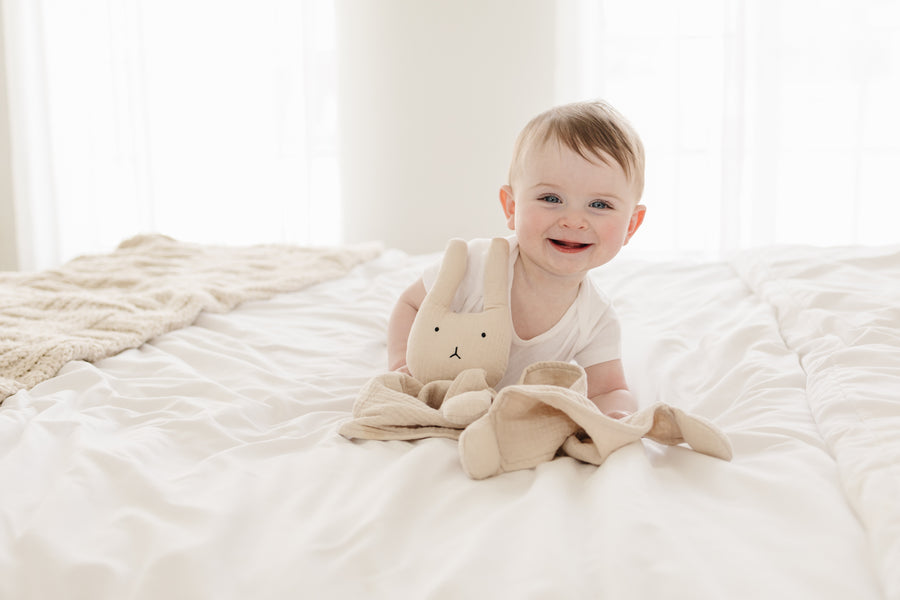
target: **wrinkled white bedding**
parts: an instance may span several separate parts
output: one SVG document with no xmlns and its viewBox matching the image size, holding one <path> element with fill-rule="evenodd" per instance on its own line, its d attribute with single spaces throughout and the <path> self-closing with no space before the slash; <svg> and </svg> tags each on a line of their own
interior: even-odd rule
<svg viewBox="0 0 900 600">
<path fill-rule="evenodd" d="M 732 463 L 646 441 L 617 450 L 600 468 L 563 457 L 533 469 L 473 482 L 461 469 L 454 440 L 432 438 L 415 442 L 348 441 L 337 434 L 361 385 L 386 367 L 384 334 L 393 299 L 432 257 L 413 257 L 391 250 L 338 280 L 241 306 L 227 314 L 202 314 L 196 324 L 94 364 L 72 361 L 55 377 L 4 401 L 0 416 L 0 598 L 491 598 L 900 598 L 900 248 L 852 249 L 779 248 L 744 253 L 727 262 L 651 263 L 620 259 L 595 274 L 623 317 L 625 361 L 630 383 L 644 406 L 660 399 L 711 419 L 727 432 L 735 449 Z"/>
</svg>

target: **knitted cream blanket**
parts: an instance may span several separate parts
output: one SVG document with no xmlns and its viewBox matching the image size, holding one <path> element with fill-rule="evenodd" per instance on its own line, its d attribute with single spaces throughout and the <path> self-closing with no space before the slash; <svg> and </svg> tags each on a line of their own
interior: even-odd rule
<svg viewBox="0 0 900 600">
<path fill-rule="evenodd" d="M 246 301 L 268 298 L 280 293 L 294 291 L 314 283 L 342 276 L 357 264 L 373 258 L 381 251 L 375 244 L 337 248 L 312 248 L 283 245 L 262 245 L 246 247 L 208 246 L 184 243 L 159 235 L 145 235 L 126 240 L 111 254 L 80 257 L 57 269 L 36 273 L 0 273 L 0 401 L 55 375 L 66 362 L 80 359 L 92 361 L 135 347 L 165 332 L 190 325 L 202 311 L 225 312 Z"/>
</svg>

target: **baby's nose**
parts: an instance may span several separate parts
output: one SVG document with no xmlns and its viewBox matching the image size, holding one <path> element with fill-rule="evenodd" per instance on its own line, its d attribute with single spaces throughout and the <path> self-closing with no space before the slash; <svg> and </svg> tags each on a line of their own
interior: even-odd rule
<svg viewBox="0 0 900 600">
<path fill-rule="evenodd" d="M 563 227 L 570 229 L 583 229 L 587 227 L 587 222 L 580 210 L 568 210 L 562 214 L 559 220 L 559 224 Z"/>
</svg>

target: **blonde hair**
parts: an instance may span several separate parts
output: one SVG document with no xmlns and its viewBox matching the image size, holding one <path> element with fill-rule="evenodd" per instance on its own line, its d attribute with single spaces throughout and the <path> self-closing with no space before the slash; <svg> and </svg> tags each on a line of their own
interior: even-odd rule
<svg viewBox="0 0 900 600">
<path fill-rule="evenodd" d="M 509 175 L 511 184 L 525 154 L 535 143 L 545 144 L 552 139 L 557 140 L 590 162 L 597 159 L 607 162 L 606 154 L 621 166 L 626 176 L 635 186 L 638 200 L 643 192 L 645 159 L 643 145 L 637 133 L 625 117 L 605 101 L 598 100 L 560 105 L 535 116 L 524 128 L 515 142 Z"/>
</svg>

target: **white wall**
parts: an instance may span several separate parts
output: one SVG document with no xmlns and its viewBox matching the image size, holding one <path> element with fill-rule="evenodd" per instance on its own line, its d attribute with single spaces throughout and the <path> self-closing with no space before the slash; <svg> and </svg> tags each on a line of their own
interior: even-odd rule
<svg viewBox="0 0 900 600">
<path fill-rule="evenodd" d="M 505 235 L 507 231 L 498 199 L 499 186 L 505 184 L 512 144 L 519 130 L 533 116 L 552 105 L 554 98 L 554 2 L 535 0 L 337 0 L 339 67 L 341 183 L 344 236 L 347 243 L 380 238 L 389 246 L 415 253 L 442 250 L 448 238 Z"/>
<path fill-rule="evenodd" d="M 0 270 L 15 270 L 18 266 L 18 262 L 15 232 L 15 217 L 13 203 L 13 192 L 10 139 L 10 126 L 8 105 L 4 45 L 4 28 L 2 4 L 0 4 Z"/>
</svg>

